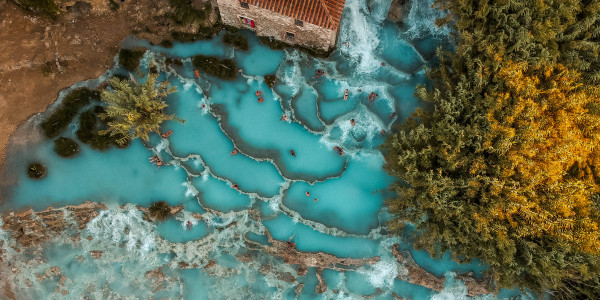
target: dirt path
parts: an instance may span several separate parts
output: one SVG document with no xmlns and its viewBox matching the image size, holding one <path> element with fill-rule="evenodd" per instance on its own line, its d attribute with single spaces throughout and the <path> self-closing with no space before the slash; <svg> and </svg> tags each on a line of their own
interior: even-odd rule
<svg viewBox="0 0 600 300">
<path fill-rule="evenodd" d="M 117 1 L 121 7 L 116 11 L 110 9 L 108 0 L 87 0 L 91 7 L 74 6 L 68 13 L 66 7 L 75 3 L 62 2 L 65 13 L 54 23 L 47 19 L 30 13 L 11 2 L 0 0 L 0 131 L 0 171 L 10 138 L 18 126 L 35 114 L 44 111 L 56 98 L 59 91 L 79 81 L 98 77 L 113 65 L 113 59 L 118 51 L 121 41 L 132 33 L 160 42 L 171 30 L 188 31 L 156 16 L 162 16 L 169 8 L 167 0 L 151 1 L 135 0 Z"/>
</svg>

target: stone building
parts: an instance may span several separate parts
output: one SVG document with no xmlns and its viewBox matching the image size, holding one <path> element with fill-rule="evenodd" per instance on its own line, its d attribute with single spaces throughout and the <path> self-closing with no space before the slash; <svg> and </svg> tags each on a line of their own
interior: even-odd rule
<svg viewBox="0 0 600 300">
<path fill-rule="evenodd" d="M 222 20 L 225 24 L 237 27 L 245 28 L 255 31 L 257 35 L 270 37 L 290 44 L 294 44 L 327 51 L 335 47 L 341 18 L 346 0 L 216 0 L 218 5 Z"/>
</svg>

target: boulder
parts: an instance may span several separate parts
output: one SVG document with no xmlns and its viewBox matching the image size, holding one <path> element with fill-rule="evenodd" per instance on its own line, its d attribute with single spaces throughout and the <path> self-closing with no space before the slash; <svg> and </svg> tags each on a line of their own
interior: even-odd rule
<svg viewBox="0 0 600 300">
<path fill-rule="evenodd" d="M 409 11 L 410 9 L 409 5 L 408 0 L 393 0 L 390 6 L 390 9 L 388 13 L 388 19 L 394 22 L 401 22 Z"/>
<path fill-rule="evenodd" d="M 89 3 L 84 1 L 77 1 L 71 6 L 67 6 L 67 11 L 78 15 L 83 15 L 87 14 L 91 11 L 92 7 L 93 6 Z"/>
</svg>

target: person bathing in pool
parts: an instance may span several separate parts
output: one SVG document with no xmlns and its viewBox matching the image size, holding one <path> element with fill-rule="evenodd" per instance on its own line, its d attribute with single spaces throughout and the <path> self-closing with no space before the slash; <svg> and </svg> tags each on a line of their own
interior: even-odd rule
<svg viewBox="0 0 600 300">
<path fill-rule="evenodd" d="M 169 130 L 168 132 L 164 133 L 161 134 L 162 139 L 163 138 L 167 138 L 171 135 L 173 134 L 173 130 Z"/>
</svg>

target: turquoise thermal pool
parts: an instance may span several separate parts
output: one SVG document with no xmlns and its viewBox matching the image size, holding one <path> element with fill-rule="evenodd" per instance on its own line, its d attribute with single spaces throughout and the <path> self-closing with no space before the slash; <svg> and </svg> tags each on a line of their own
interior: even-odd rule
<svg viewBox="0 0 600 300">
<path fill-rule="evenodd" d="M 360 298 L 371 295 L 376 299 L 390 299 L 394 296 L 417 299 L 445 299 L 466 298 L 467 288 L 455 275 L 471 272 L 478 278 L 486 267 L 478 264 L 457 264 L 448 253 L 441 259 L 432 259 L 427 252 L 415 250 L 408 238 L 389 236 L 384 223 L 389 219 L 383 201 L 392 196 L 387 189 L 392 180 L 383 170 L 384 158 L 378 148 L 393 125 L 401 123 L 421 104 L 413 95 L 418 84 L 427 84 L 423 68 L 433 62 L 436 48 L 448 44 L 447 32 L 432 25 L 439 13 L 430 8 L 431 0 L 415 1 L 403 26 L 385 20 L 391 1 L 347 0 L 337 50 L 327 59 L 314 58 L 296 50 L 272 50 L 261 44 L 251 31 L 241 31 L 251 44 L 248 51 L 235 50 L 222 42 L 222 33 L 210 40 L 179 44 L 167 49 L 131 38 L 123 42 L 124 46 L 148 48 L 140 64 L 142 73 L 147 73 L 149 61 L 155 64 L 162 80 L 168 80 L 179 91 L 167 97 L 168 112 L 186 120 L 185 124 L 168 120 L 161 129 L 174 132 L 168 139 L 155 135 L 146 143 L 136 139 L 128 148 L 98 152 L 83 144 L 79 155 L 65 160 L 53 152 L 54 142 L 41 136 L 38 126 L 70 90 L 80 87 L 94 88 L 115 74 L 128 75 L 117 63 L 100 78 L 78 83 L 62 92 L 50 111 L 34 117 L 17 133 L 10 146 L 1 179 L 2 212 L 30 207 L 36 211 L 93 201 L 107 206 L 81 230 L 81 239 L 73 240 L 67 231 L 44 245 L 43 250 L 22 254 L 13 251 L 6 231 L 0 230 L 0 248 L 23 271 L 14 276 L 15 293 L 25 299 L 53 299 L 65 297 L 95 299 L 305 299 Z M 342 258 L 380 258 L 376 263 L 349 268 L 308 268 L 302 276 L 297 266 L 266 250 L 270 237 L 278 241 L 294 241 L 299 252 L 323 252 Z M 235 80 L 225 81 L 204 74 L 196 79 L 190 57 L 199 54 L 235 59 L 241 71 Z M 408 271 L 390 251 L 395 243 L 424 270 L 447 279 L 440 292 L 398 278 Z M 184 209 L 163 223 L 150 223 L 136 206 L 147 207 L 159 200 Z M 43 180 L 31 180 L 26 176 L 27 163 L 41 160 L 49 171 Z M 35 276 L 56 265 L 66 278 L 52 277 L 42 280 Z M 73 138 L 79 125 L 77 117 L 62 135 Z M 277 81 L 273 89 L 267 86 L 263 76 L 276 73 Z M 501 290 L 498 297 L 524 296 L 515 290 Z M 159 168 L 147 160 L 157 154 L 166 164 Z M 328 287 L 322 294 L 315 291 L 321 279 Z M 260 89 L 266 101 L 259 103 L 254 93 Z M 366 98 L 371 91 L 380 95 L 373 103 Z M 314 78 L 317 68 L 324 70 L 327 76 Z M 159 284 L 151 271 L 161 269 Z M 167 63 L 167 59 L 181 59 L 181 65 Z M 343 101 L 344 89 L 349 89 L 349 100 Z M 340 156 L 333 146 L 343 147 L 344 155 Z M 99 258 L 91 257 L 91 251 L 102 251 Z"/>
</svg>

